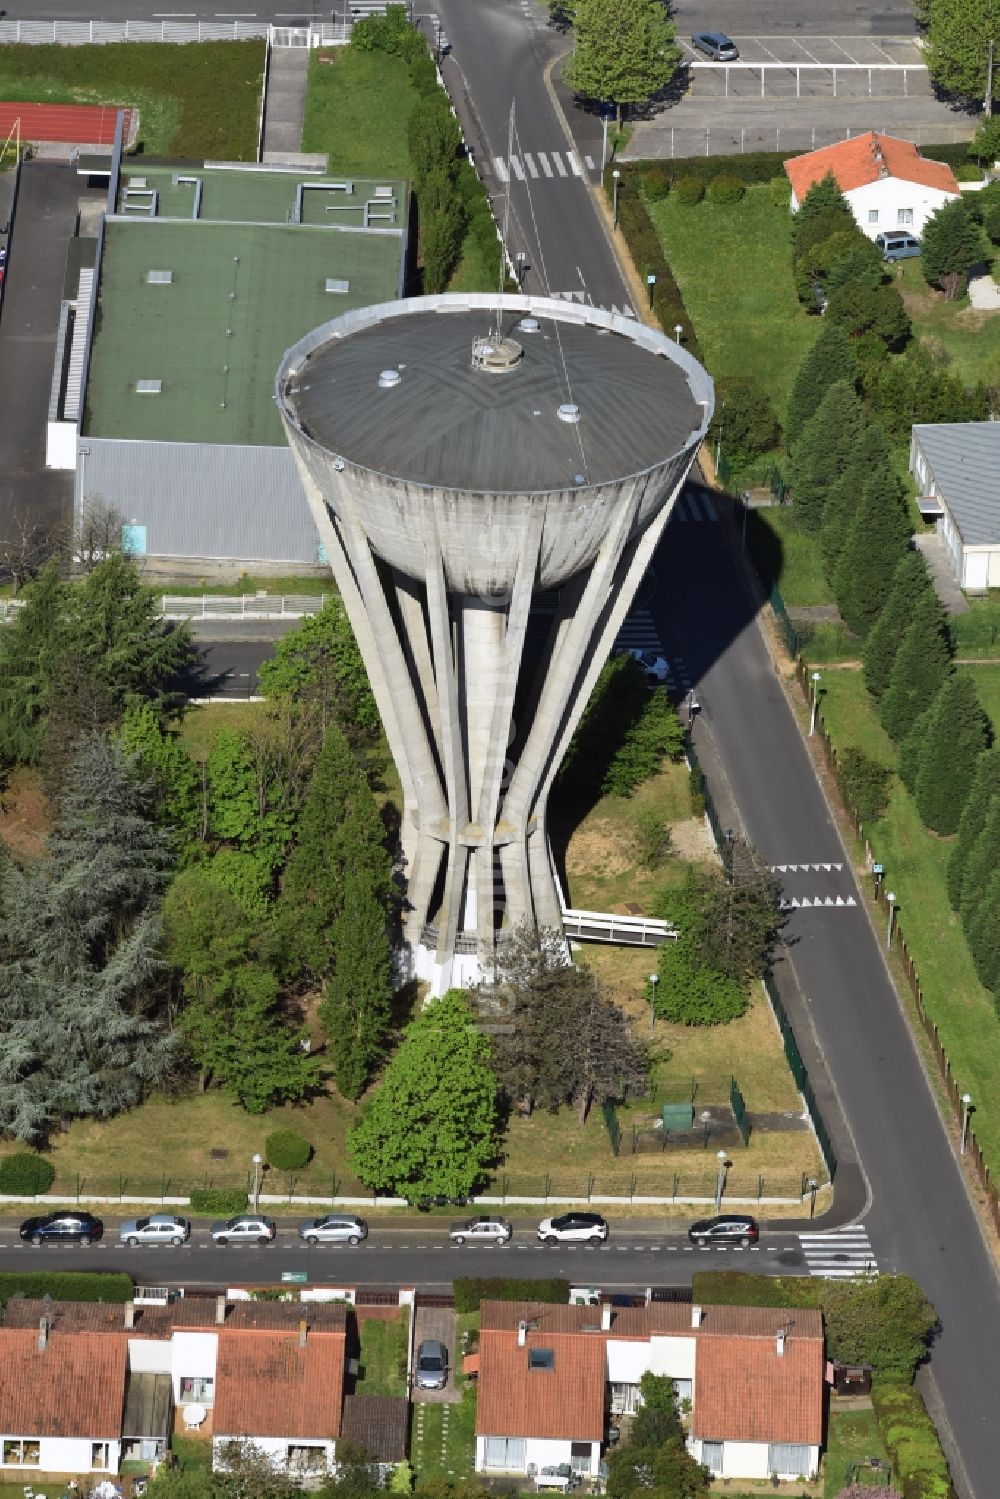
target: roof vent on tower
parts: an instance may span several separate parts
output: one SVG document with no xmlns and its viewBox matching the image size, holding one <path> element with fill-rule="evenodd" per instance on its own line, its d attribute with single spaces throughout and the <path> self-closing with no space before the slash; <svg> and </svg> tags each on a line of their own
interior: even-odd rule
<svg viewBox="0 0 1000 1499">
<path fill-rule="evenodd" d="M 558 420 L 568 424 L 577 424 L 580 420 L 580 410 L 577 404 L 567 402 L 560 405 L 557 411 Z"/>
<path fill-rule="evenodd" d="M 540 324 L 537 318 L 531 317 L 524 317 L 517 326 L 518 331 L 529 334 L 537 333 L 540 329 Z"/>
<path fill-rule="evenodd" d="M 512 338 L 498 335 L 474 338 L 472 346 L 472 368 L 495 373 L 504 373 L 514 368 L 521 360 L 524 352 L 522 346 Z"/>
<path fill-rule="evenodd" d="M 397 386 L 401 383 L 401 376 L 398 370 L 394 369 L 385 369 L 380 372 L 378 383 L 380 388 L 388 389 Z"/>
</svg>

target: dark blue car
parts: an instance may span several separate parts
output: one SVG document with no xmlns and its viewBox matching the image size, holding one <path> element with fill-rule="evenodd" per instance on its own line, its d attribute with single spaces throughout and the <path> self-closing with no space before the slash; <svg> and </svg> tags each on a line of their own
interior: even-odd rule
<svg viewBox="0 0 1000 1499">
<path fill-rule="evenodd" d="M 51 1243 L 70 1243 L 91 1244 L 102 1238 L 104 1231 L 103 1221 L 86 1212 L 66 1210 L 28 1218 L 20 1227 L 20 1237 L 36 1246 Z"/>
</svg>

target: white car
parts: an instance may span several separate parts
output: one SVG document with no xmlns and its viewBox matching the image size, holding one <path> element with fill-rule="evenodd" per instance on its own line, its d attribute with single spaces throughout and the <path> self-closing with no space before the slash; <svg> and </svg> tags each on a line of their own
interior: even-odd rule
<svg viewBox="0 0 1000 1499">
<path fill-rule="evenodd" d="M 538 1225 L 537 1236 L 542 1243 L 575 1242 L 597 1243 L 607 1239 L 609 1230 L 606 1220 L 598 1214 L 578 1211 L 567 1213 L 558 1217 L 545 1219 Z"/>
<path fill-rule="evenodd" d="M 644 668 L 650 685 L 663 685 L 670 681 L 670 666 L 666 659 L 653 650 L 634 648 L 629 648 L 626 652 Z"/>
<path fill-rule="evenodd" d="M 482 1243 L 507 1244 L 512 1236 L 512 1226 L 505 1218 L 482 1215 L 465 1221 L 453 1223 L 449 1231 L 449 1237 L 452 1243 L 462 1246 L 466 1243 Z"/>
<path fill-rule="evenodd" d="M 329 1214 L 322 1218 L 309 1220 L 299 1228 L 299 1238 L 308 1245 L 345 1243 L 351 1246 L 356 1246 L 369 1235 L 367 1221 L 357 1216 Z"/>
<path fill-rule="evenodd" d="M 123 1222 L 119 1230 L 119 1242 L 131 1246 L 150 1244 L 180 1245 L 189 1239 L 191 1232 L 191 1224 L 186 1218 L 165 1214 L 155 1214 L 148 1217 Z"/>
<path fill-rule="evenodd" d="M 263 1246 L 272 1241 L 277 1233 L 274 1221 L 262 1215 L 241 1215 L 226 1221 L 214 1223 L 210 1231 L 213 1241 L 221 1246 L 229 1243 L 244 1244 L 254 1243 Z"/>
</svg>

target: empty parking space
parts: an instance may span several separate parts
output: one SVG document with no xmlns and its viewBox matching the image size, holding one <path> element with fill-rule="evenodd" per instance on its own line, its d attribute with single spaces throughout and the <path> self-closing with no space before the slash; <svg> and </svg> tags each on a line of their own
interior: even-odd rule
<svg viewBox="0 0 1000 1499">
<path fill-rule="evenodd" d="M 812 64 L 828 66 L 851 64 L 868 67 L 889 64 L 918 68 L 924 67 L 923 52 L 912 37 L 898 37 L 774 36 L 736 35 L 732 37 L 739 50 L 740 61 L 746 63 L 777 63 L 790 66 Z M 725 65 L 711 62 L 689 44 L 689 40 L 683 40 L 685 59 L 709 70 L 722 70 Z"/>
</svg>

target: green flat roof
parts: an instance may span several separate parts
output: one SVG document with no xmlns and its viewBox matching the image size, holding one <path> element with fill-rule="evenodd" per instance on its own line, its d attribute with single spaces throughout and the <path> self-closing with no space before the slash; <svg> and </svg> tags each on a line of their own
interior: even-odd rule
<svg viewBox="0 0 1000 1499">
<path fill-rule="evenodd" d="M 192 220 L 198 190 L 193 179 L 201 184 L 198 222 L 248 222 L 282 224 L 294 222 L 299 185 L 304 185 L 301 206 L 301 223 L 329 227 L 341 225 L 363 227 L 365 202 L 375 199 L 377 187 L 395 210 L 395 227 L 402 226 L 406 203 L 406 183 L 395 179 L 363 179 L 335 172 L 314 173 L 207 167 L 198 163 L 144 164 L 134 161 L 123 164 L 116 212 L 139 221 L 149 219 L 150 192 L 156 192 L 156 217 Z M 336 184 L 353 189 L 349 192 L 338 190 Z"/>
<path fill-rule="evenodd" d="M 272 223 L 115 218 L 106 222 L 99 304 L 86 393 L 85 433 L 95 437 L 214 443 L 282 445 L 285 439 L 274 404 L 274 378 L 283 353 L 305 333 L 345 311 L 396 297 L 404 238 L 399 233 L 355 232 L 286 223 L 284 210 Z M 259 212 L 262 180 L 278 174 L 231 174 Z M 162 381 L 161 393 L 139 393 L 137 381 Z M 149 271 L 170 271 L 170 283 L 149 284 Z M 348 282 L 346 294 L 326 291 L 327 278 Z M 294 201 L 297 176 L 283 176 L 284 193 Z M 152 179 L 152 169 L 132 174 Z"/>
</svg>

